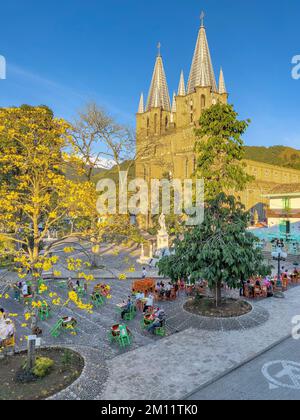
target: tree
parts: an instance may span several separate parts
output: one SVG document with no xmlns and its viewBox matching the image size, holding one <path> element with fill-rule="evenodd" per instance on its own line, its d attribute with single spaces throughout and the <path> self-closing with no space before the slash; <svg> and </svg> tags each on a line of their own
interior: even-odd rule
<svg viewBox="0 0 300 420">
<path fill-rule="evenodd" d="M 156 148 L 161 144 L 157 136 L 149 138 L 145 131 L 143 137 L 145 139 L 136 146 L 136 141 L 135 136 L 131 128 L 124 125 L 120 124 L 103 108 L 94 103 L 90 103 L 81 111 L 72 126 L 72 140 L 74 152 L 73 160 L 73 164 L 81 166 L 82 175 L 89 180 L 93 179 L 99 170 L 107 165 L 113 167 L 103 173 L 105 177 L 113 177 L 118 178 L 120 171 L 126 171 L 129 175 L 134 172 L 136 160 L 140 158 L 152 157 L 155 153 Z M 161 162 L 163 159 L 157 159 Z"/>
<path fill-rule="evenodd" d="M 186 231 L 183 238 L 175 241 L 175 254 L 164 258 L 158 263 L 160 274 L 169 276 L 174 280 L 175 276 L 186 278 L 190 276 L 192 283 L 201 278 L 207 281 L 210 289 L 214 291 L 217 307 L 221 301 L 222 284 L 237 289 L 243 281 L 254 275 L 263 274 L 269 269 L 264 265 L 262 251 L 254 246 L 258 239 L 246 229 L 251 215 L 245 211 L 244 206 L 233 197 L 221 193 L 213 200 L 209 201 L 206 205 L 204 222 L 197 226 Z"/>
<path fill-rule="evenodd" d="M 78 215 L 89 217 L 92 210 L 96 215 L 96 191 L 94 185 L 88 181 L 79 183 L 68 179 L 65 174 L 66 168 L 65 150 L 70 147 L 69 124 L 61 119 L 54 118 L 53 113 L 45 106 L 35 107 L 23 106 L 19 108 L 12 108 L 0 109 L 0 177 L 1 181 L 0 190 L 0 242 L 10 240 L 15 243 L 19 263 L 24 265 L 26 269 L 34 269 L 36 264 L 50 264 L 45 260 L 50 250 L 46 250 L 40 262 L 43 243 L 48 231 L 64 219 Z"/>
<path fill-rule="evenodd" d="M 122 162 L 129 161 L 134 157 L 135 143 L 135 139 L 131 130 L 127 127 L 117 123 L 105 110 L 93 103 L 87 105 L 85 109 L 79 113 L 79 115 L 72 127 L 72 142 L 75 154 L 73 163 L 81 166 L 82 173 L 90 182 L 98 169 L 105 167 L 106 162 L 111 166 L 116 166 L 119 173 L 122 169 Z"/>
<path fill-rule="evenodd" d="M 253 178 L 245 172 L 245 165 L 242 161 L 245 153 L 243 141 L 241 137 L 245 132 L 251 120 L 239 121 L 238 115 L 234 110 L 233 106 L 218 103 L 204 111 L 199 122 L 200 128 L 196 130 L 196 144 L 195 148 L 196 152 L 197 164 L 196 175 L 205 180 L 205 195 L 207 199 L 212 199 L 222 192 L 238 192 L 244 190 L 246 186 Z"/>
</svg>

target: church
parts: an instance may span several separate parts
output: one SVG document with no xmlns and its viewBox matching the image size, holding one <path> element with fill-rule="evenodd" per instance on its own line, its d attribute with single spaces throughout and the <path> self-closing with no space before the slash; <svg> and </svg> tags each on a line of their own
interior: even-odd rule
<svg viewBox="0 0 300 420">
<path fill-rule="evenodd" d="M 186 179 L 191 177 L 195 170 L 196 160 L 194 151 L 195 139 L 195 129 L 199 125 L 199 121 L 202 111 L 218 102 L 226 104 L 228 100 L 228 93 L 222 68 L 219 71 L 219 77 L 217 82 L 211 57 L 204 20 L 204 14 L 201 13 L 201 23 L 197 39 L 189 76 L 187 83 L 182 71 L 180 75 L 177 93 L 174 91 L 171 101 L 164 64 L 159 45 L 147 102 L 142 93 L 136 117 L 136 139 L 137 143 L 136 176 L 149 181 L 154 178 L 161 179 L 167 176 L 178 179 Z M 246 190 L 240 193 L 240 197 L 247 209 L 252 211 L 253 215 L 258 214 L 261 221 L 266 220 L 266 208 L 269 202 L 265 196 L 281 185 L 300 183 L 300 171 L 249 160 L 245 160 L 247 173 L 255 177 L 255 181 L 250 184 Z"/>
</svg>

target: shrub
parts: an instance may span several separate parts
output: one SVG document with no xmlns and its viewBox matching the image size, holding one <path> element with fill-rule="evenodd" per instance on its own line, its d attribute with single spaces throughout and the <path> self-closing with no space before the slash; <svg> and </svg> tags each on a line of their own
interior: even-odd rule
<svg viewBox="0 0 300 420">
<path fill-rule="evenodd" d="M 51 370 L 54 365 L 54 361 L 52 359 L 44 357 L 39 357 L 41 358 L 37 358 L 36 361 L 35 365 L 32 371 L 34 375 L 40 378 L 42 378 L 49 374 Z"/>
<path fill-rule="evenodd" d="M 64 367 L 68 367 L 72 362 L 73 358 L 73 355 L 71 351 L 69 350 L 65 350 L 62 356 L 61 360 L 62 364 Z"/>
</svg>

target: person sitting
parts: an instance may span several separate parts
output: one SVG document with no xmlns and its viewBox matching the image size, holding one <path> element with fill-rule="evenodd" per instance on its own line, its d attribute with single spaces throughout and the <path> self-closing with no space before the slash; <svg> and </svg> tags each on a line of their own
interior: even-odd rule
<svg viewBox="0 0 300 420">
<path fill-rule="evenodd" d="M 5 312 L 3 308 L 0 308 L 0 320 L 4 319 L 3 320 L 7 317 L 6 316 Z"/>
<path fill-rule="evenodd" d="M 145 294 L 143 292 L 139 293 L 140 292 L 136 293 L 135 297 L 137 309 L 142 312 L 143 312 L 144 308 L 143 298 L 144 300 L 145 298 Z"/>
<path fill-rule="evenodd" d="M 158 308 L 158 309 L 155 313 L 155 317 L 153 322 L 147 329 L 147 331 L 153 334 L 155 333 L 156 328 L 160 328 L 161 327 L 165 324 L 166 318 L 164 310 Z"/>
<path fill-rule="evenodd" d="M 23 286 L 22 284 L 22 293 L 23 297 L 25 297 L 29 295 L 28 287 L 27 283 L 24 282 Z"/>
<path fill-rule="evenodd" d="M 273 297 L 274 295 L 274 288 L 275 284 L 274 282 L 270 282 L 268 286 L 267 287 L 267 297 Z"/>
<path fill-rule="evenodd" d="M 249 297 L 254 297 L 254 289 L 253 285 L 252 285 L 250 280 L 247 280 L 247 284 L 246 286 L 248 291 Z"/>
<path fill-rule="evenodd" d="M 0 323 L 0 348 L 4 347 L 6 342 L 15 336 L 15 327 L 13 323 L 10 319 L 6 319 L 2 318 L 2 320 Z"/>
<path fill-rule="evenodd" d="M 149 308 L 153 308 L 154 302 L 154 297 L 152 293 L 150 293 L 147 298 L 144 308 L 144 312 L 147 312 Z"/>
<path fill-rule="evenodd" d="M 133 303 L 130 296 L 129 298 L 128 296 L 128 300 L 124 307 L 124 308 L 121 313 L 121 318 L 124 319 L 125 314 L 130 313 L 131 309 L 133 305 Z"/>
<path fill-rule="evenodd" d="M 170 282 L 166 285 L 165 290 L 166 298 L 169 299 L 170 299 L 171 295 L 172 285 Z"/>
</svg>

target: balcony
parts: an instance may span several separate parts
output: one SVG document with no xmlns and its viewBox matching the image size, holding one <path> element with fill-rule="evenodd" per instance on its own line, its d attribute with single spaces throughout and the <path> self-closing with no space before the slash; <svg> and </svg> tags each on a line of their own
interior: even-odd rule
<svg viewBox="0 0 300 420">
<path fill-rule="evenodd" d="M 266 214 L 268 219 L 269 218 L 288 218 L 293 219 L 291 218 L 296 218 L 300 219 L 300 209 L 267 209 Z"/>
</svg>

